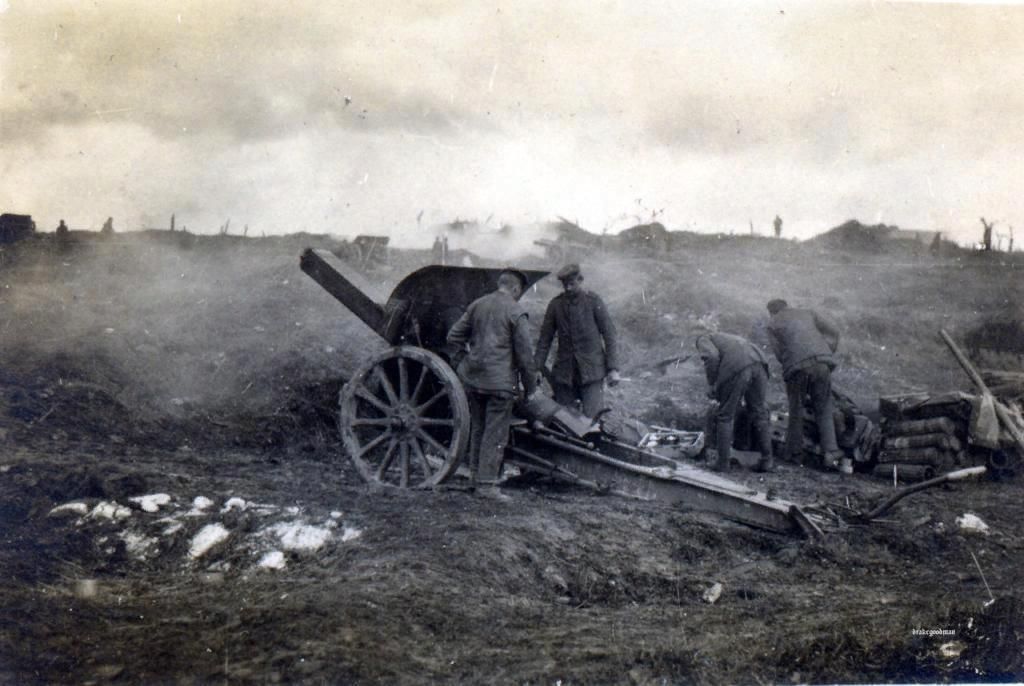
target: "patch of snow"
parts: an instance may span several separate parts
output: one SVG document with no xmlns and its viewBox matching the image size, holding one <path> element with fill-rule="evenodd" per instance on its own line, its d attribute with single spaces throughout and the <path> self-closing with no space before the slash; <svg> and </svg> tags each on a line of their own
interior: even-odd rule
<svg viewBox="0 0 1024 686">
<path fill-rule="evenodd" d="M 246 501 L 246 509 L 257 513 L 268 514 L 276 511 L 279 509 L 276 505 L 265 503 L 258 503 L 254 501 Z"/>
<path fill-rule="evenodd" d="M 84 516 L 89 510 L 88 505 L 84 503 L 76 502 L 67 503 L 57 506 L 50 510 L 49 515 L 55 515 L 69 513 Z"/>
<path fill-rule="evenodd" d="M 249 505 L 243 498 L 236 497 L 232 497 L 225 502 L 220 511 L 222 513 L 227 513 L 234 509 L 237 509 L 242 511 L 246 510 Z"/>
<path fill-rule="evenodd" d="M 144 559 L 149 551 L 156 543 L 156 539 L 131 531 L 125 531 L 120 534 L 121 541 L 122 539 L 126 546 L 126 551 L 133 556 L 139 559 Z"/>
<path fill-rule="evenodd" d="M 96 505 L 88 515 L 89 518 L 101 518 L 115 520 L 124 519 L 131 516 L 131 509 L 113 502 L 103 501 Z"/>
<path fill-rule="evenodd" d="M 355 539 L 361 537 L 362 531 L 358 529 L 351 527 L 346 526 L 343 530 L 341 538 L 342 542 L 347 542 Z"/>
<path fill-rule="evenodd" d="M 171 499 L 170 495 L 163 493 L 153 494 L 128 498 L 133 502 L 138 503 L 142 510 L 149 512 L 157 512 L 161 506 L 168 504 Z"/>
<path fill-rule="evenodd" d="M 322 547 L 330 538 L 332 534 L 329 529 L 305 524 L 299 520 L 292 522 L 283 522 L 270 526 L 265 530 L 269 533 L 278 537 L 283 547 L 287 550 L 316 550 Z"/>
<path fill-rule="evenodd" d="M 208 552 L 210 548 L 224 541 L 230 536 L 230 532 L 222 525 L 218 523 L 213 523 L 205 526 L 194 536 L 192 540 L 189 554 L 191 558 L 196 559 Z"/>
<path fill-rule="evenodd" d="M 196 516 L 205 514 L 205 510 L 214 505 L 213 501 L 203 496 L 197 496 L 192 503 L 192 510 L 187 514 L 190 516 Z"/>
<path fill-rule="evenodd" d="M 702 598 L 707 604 L 714 604 L 721 596 L 723 589 L 722 584 L 716 582 L 703 593 Z"/>
<path fill-rule="evenodd" d="M 162 535 L 167 536 L 172 535 L 177 532 L 183 528 L 183 524 L 177 520 L 169 519 L 164 520 L 160 520 L 167 522 L 167 525 L 162 532 Z"/>
<path fill-rule="evenodd" d="M 960 529 L 966 531 L 971 531 L 986 534 L 989 532 L 989 527 L 981 518 L 971 513 L 966 513 L 956 518 L 955 522 Z"/>
<path fill-rule="evenodd" d="M 263 555 L 258 564 L 259 567 L 269 569 L 281 569 L 285 568 L 286 564 L 285 558 L 283 552 L 274 550 L 276 551 L 269 551 Z"/>
<path fill-rule="evenodd" d="M 300 513 L 300 508 L 296 506 L 291 506 L 285 509 L 288 514 L 296 515 Z"/>
</svg>

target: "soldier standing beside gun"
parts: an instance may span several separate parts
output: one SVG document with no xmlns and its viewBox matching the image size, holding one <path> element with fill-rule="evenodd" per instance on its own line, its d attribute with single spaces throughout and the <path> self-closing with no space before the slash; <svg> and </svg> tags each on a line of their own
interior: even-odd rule
<svg viewBox="0 0 1024 686">
<path fill-rule="evenodd" d="M 729 470 L 736 412 L 743 400 L 754 425 L 761 458 L 755 467 L 755 471 L 768 472 L 774 469 L 766 396 L 769 375 L 767 361 L 761 350 L 752 343 L 737 335 L 722 333 L 712 333 L 699 336 L 695 344 L 704 364 L 707 379 L 711 389 L 709 394 L 717 403 L 713 416 L 716 437 L 717 459 L 709 465 L 715 471 Z"/>
<path fill-rule="evenodd" d="M 813 310 L 790 308 L 785 300 L 775 299 L 766 304 L 771 315 L 767 331 L 774 352 L 782 366 L 789 407 L 789 418 L 786 441 L 787 460 L 798 461 L 803 450 L 804 398 L 810 396 L 824 456 L 824 467 L 838 470 L 843 453 L 838 449 L 833 416 L 833 402 L 831 388 L 831 371 L 837 366 L 834 354 L 838 345 L 840 334 L 834 323 Z"/>
<path fill-rule="evenodd" d="M 527 395 L 531 395 L 537 386 L 526 313 L 522 306 L 517 302 L 528 282 L 525 275 L 515 270 L 503 270 L 499 276 L 497 290 L 473 301 L 448 333 L 447 342 L 457 350 L 453 362 L 466 388 L 470 412 L 469 460 L 474 484 L 496 487 L 499 483 L 505 444 L 508 438 L 509 424 L 518 386 L 517 377 L 521 379 Z"/>
<path fill-rule="evenodd" d="M 621 380 L 618 370 L 618 351 L 615 327 L 601 298 L 582 287 L 583 278 L 578 264 L 569 264 L 558 271 L 557 276 L 565 289 L 548 304 L 536 350 L 535 365 L 538 370 L 545 369 L 548 355 L 556 333 L 558 337 L 556 358 L 550 377 L 556 402 L 569 407 L 579 399 L 583 414 L 593 419 L 604 407 L 603 388 L 605 378 L 612 387 Z"/>
</svg>

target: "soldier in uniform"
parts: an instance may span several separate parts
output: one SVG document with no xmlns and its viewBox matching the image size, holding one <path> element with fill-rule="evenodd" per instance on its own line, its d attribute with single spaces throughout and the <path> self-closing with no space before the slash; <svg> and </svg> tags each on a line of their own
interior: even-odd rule
<svg viewBox="0 0 1024 686">
<path fill-rule="evenodd" d="M 556 273 L 565 291 L 555 297 L 548 305 L 541 329 L 535 357 L 535 364 L 538 370 L 545 369 L 552 343 L 557 333 L 557 349 L 555 361 L 550 377 L 556 402 L 570 407 L 579 400 L 583 414 L 593 418 L 604 408 L 603 389 L 605 379 L 612 387 L 620 381 L 616 330 L 603 301 L 598 295 L 582 288 L 583 278 L 578 264 L 568 264 Z"/>
<path fill-rule="evenodd" d="M 499 484 L 504 450 L 508 437 L 510 419 L 520 379 L 528 397 L 536 389 L 536 372 L 534 368 L 527 314 L 518 301 L 527 284 L 527 277 L 519 271 L 509 269 L 500 272 L 497 290 L 473 301 L 447 334 L 447 341 L 454 350 L 453 361 L 466 390 L 470 411 L 469 459 L 474 484 L 493 487 Z"/>
<path fill-rule="evenodd" d="M 767 329 L 772 348 L 782 366 L 789 407 L 789 418 L 786 441 L 787 459 L 799 461 L 803 445 L 804 398 L 810 396 L 824 456 L 824 467 L 838 470 L 843 453 L 838 448 L 834 424 L 831 373 L 836 366 L 835 354 L 840 336 L 838 329 L 832 321 L 813 310 L 790 308 L 785 300 L 775 299 L 766 304 L 771 315 Z"/>
<path fill-rule="evenodd" d="M 774 470 L 766 394 L 769 375 L 767 361 L 761 350 L 751 342 L 737 335 L 725 333 L 709 333 L 698 337 L 695 344 L 704 364 L 707 380 L 711 388 L 709 394 L 716 402 L 712 417 L 716 435 L 717 457 L 709 466 L 716 471 L 729 470 L 733 438 L 733 431 L 737 412 L 743 400 L 756 432 L 756 438 L 761 457 L 754 470 L 765 472 Z"/>
</svg>

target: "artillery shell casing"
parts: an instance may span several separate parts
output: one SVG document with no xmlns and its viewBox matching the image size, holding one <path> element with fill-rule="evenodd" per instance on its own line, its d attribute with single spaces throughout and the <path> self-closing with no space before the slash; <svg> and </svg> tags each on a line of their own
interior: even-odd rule
<svg viewBox="0 0 1024 686">
<path fill-rule="evenodd" d="M 945 433 L 930 433 L 928 434 L 906 435 L 886 435 L 883 442 L 886 449 L 900 450 L 904 449 L 933 447 L 958 453 L 962 446 L 956 437 Z"/>
<path fill-rule="evenodd" d="M 936 475 L 936 468 L 930 465 L 905 464 L 888 463 L 878 465 L 872 470 L 873 475 L 890 480 L 892 479 L 893 471 L 895 469 L 898 481 L 907 482 L 915 482 L 925 480 L 932 478 Z"/>
<path fill-rule="evenodd" d="M 903 436 L 938 433 L 954 434 L 957 430 L 957 423 L 947 417 L 901 421 L 886 424 L 883 429 L 885 435 Z"/>
</svg>

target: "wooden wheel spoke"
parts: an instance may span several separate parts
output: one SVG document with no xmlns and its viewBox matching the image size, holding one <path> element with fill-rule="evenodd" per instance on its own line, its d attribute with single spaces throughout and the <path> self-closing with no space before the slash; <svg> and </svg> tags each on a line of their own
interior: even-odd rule
<svg viewBox="0 0 1024 686">
<path fill-rule="evenodd" d="M 415 408 L 417 414 L 421 415 L 436 403 L 440 399 L 448 394 L 448 388 L 443 388 L 424 403 Z"/>
<path fill-rule="evenodd" d="M 392 438 L 394 435 L 390 428 L 385 431 L 361 447 L 359 449 L 355 457 L 361 458 L 369 452 L 381 444 L 385 439 Z"/>
<path fill-rule="evenodd" d="M 380 365 L 374 367 L 373 372 L 380 382 L 391 404 L 395 405 L 399 404 L 398 396 L 396 394 L 395 388 Z"/>
<path fill-rule="evenodd" d="M 421 363 L 420 374 L 416 384 L 409 398 L 409 402 L 413 404 L 417 401 L 427 376 L 428 369 L 427 365 Z"/>
<path fill-rule="evenodd" d="M 360 384 L 356 390 L 354 395 L 366 401 L 382 412 L 387 413 L 391 412 L 392 408 L 387 405 L 377 396 L 364 385 Z"/>
<path fill-rule="evenodd" d="M 379 481 L 383 481 L 384 474 L 393 461 L 395 453 L 395 448 L 398 443 L 397 437 L 392 436 L 391 440 L 386 451 L 383 459 L 376 471 L 376 479 Z"/>
<path fill-rule="evenodd" d="M 400 445 L 401 459 L 400 466 L 401 470 L 400 475 L 400 486 L 404 488 L 408 487 L 410 472 L 409 447 L 408 442 L 403 440 Z"/>
<path fill-rule="evenodd" d="M 389 427 L 394 425 L 395 420 L 390 417 L 385 417 L 383 418 L 358 418 L 351 421 L 351 426 Z"/>
<path fill-rule="evenodd" d="M 459 377 L 443 358 L 433 352 L 411 345 L 400 345 L 378 354 L 359 368 L 339 396 L 339 422 L 346 451 L 362 478 L 369 482 L 397 488 L 435 487 L 453 474 L 466 447 L 469 430 L 469 410 Z"/>
<path fill-rule="evenodd" d="M 398 357 L 399 377 L 399 383 L 398 396 L 400 400 L 404 402 L 408 399 L 408 379 L 407 360 L 403 357 Z"/>
<path fill-rule="evenodd" d="M 455 423 L 452 419 L 421 417 L 417 421 L 420 426 L 454 427 Z"/>
<path fill-rule="evenodd" d="M 416 435 L 422 439 L 435 450 L 436 450 L 441 457 L 447 457 L 448 453 L 448 449 L 445 447 L 433 437 L 421 428 L 417 427 L 415 431 Z"/>
<path fill-rule="evenodd" d="M 426 457 L 418 441 L 415 437 L 410 437 L 409 442 L 418 461 L 421 465 L 423 469 L 427 479 L 432 478 L 434 471 Z"/>
</svg>

